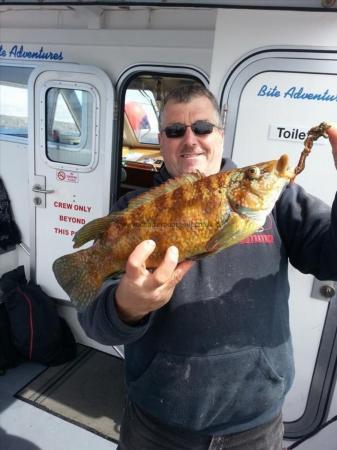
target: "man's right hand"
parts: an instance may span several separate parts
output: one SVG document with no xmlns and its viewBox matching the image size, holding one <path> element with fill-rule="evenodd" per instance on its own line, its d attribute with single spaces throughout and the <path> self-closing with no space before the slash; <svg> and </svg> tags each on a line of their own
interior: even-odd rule
<svg viewBox="0 0 337 450">
<path fill-rule="evenodd" d="M 127 323 L 135 323 L 140 320 L 149 313 L 162 307 L 171 299 L 175 287 L 192 266 L 193 261 L 186 261 L 178 263 L 179 256 L 178 249 L 174 246 L 169 247 L 162 262 L 153 272 L 146 269 L 146 261 L 155 248 L 155 242 L 151 240 L 147 240 L 140 243 L 131 254 L 128 259 L 124 276 L 122 277 L 115 294 L 117 310 L 121 320 Z"/>
</svg>

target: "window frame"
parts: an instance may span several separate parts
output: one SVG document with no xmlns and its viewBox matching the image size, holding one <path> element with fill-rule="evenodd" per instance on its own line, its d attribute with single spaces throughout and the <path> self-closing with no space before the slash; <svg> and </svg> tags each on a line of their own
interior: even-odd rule
<svg viewBox="0 0 337 450">
<path fill-rule="evenodd" d="M 115 173 L 112 173 L 112 179 L 114 183 L 111 188 L 111 192 L 113 193 L 112 202 L 115 202 L 120 195 L 122 171 L 123 132 L 124 128 L 124 113 L 125 97 L 126 91 L 132 80 L 138 77 L 146 75 L 174 77 L 181 78 L 185 77 L 190 79 L 193 78 L 203 84 L 204 86 L 209 87 L 209 78 L 208 74 L 198 67 L 194 66 L 184 66 L 169 64 L 136 64 L 125 69 L 118 78 L 116 85 L 116 108 L 119 112 L 117 120 L 114 142 L 115 146 L 118 150 L 118 155 Z M 150 148 L 151 146 L 155 150 L 159 150 L 159 145 L 155 144 L 140 144 L 139 147 Z"/>
<path fill-rule="evenodd" d="M 20 86 L 19 85 L 26 89 L 27 93 L 27 130 L 27 137 L 18 136 L 6 134 L 0 132 L 0 141 L 22 144 L 28 144 L 29 122 L 29 100 L 28 83 L 31 73 L 37 65 L 27 64 L 14 64 L 9 61 L 0 61 L 0 69 L 7 68 L 5 69 L 16 71 L 16 75 L 18 75 L 18 70 L 22 70 L 23 73 L 21 77 L 12 84 Z M 1 74 L 4 70 L 0 70 L 0 84 L 5 86 L 7 79 L 2 79 Z M 28 72 L 25 75 L 24 72 Z M 29 70 L 29 72 L 26 71 Z"/>
<path fill-rule="evenodd" d="M 39 98 L 40 106 L 40 130 L 41 136 L 40 145 L 45 149 L 43 153 L 43 160 L 49 167 L 57 169 L 61 166 L 68 170 L 79 172 L 88 172 L 94 170 L 98 162 L 98 140 L 97 129 L 99 128 L 100 106 L 100 99 L 97 91 L 95 87 L 87 83 L 55 80 L 50 80 L 43 83 L 43 89 L 41 89 Z M 47 134 L 48 130 L 47 115 L 47 93 L 52 88 L 76 90 L 80 90 L 88 92 L 92 98 L 92 122 L 91 127 L 86 126 L 86 138 L 80 147 L 75 148 L 69 144 L 62 144 L 62 149 L 66 151 L 78 152 L 84 149 L 87 143 L 89 134 L 92 134 L 91 156 L 90 163 L 83 165 L 61 161 L 55 161 L 50 159 L 47 152 L 48 148 L 48 138 Z M 88 116 L 89 112 L 87 110 L 86 115 Z M 85 124 L 88 125 L 89 121 Z"/>
</svg>

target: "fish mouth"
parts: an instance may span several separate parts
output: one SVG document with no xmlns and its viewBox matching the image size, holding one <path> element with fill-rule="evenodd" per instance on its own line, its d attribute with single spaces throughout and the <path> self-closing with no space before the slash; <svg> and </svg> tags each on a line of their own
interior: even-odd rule
<svg viewBox="0 0 337 450">
<path fill-rule="evenodd" d="M 270 173 L 275 172 L 278 178 L 282 178 L 288 181 L 292 181 L 296 178 L 295 168 L 289 168 L 289 158 L 287 154 L 284 154 L 277 160 L 270 161 L 268 164 L 268 170 Z M 250 189 L 251 193 L 257 196 L 258 198 L 263 199 L 265 193 L 269 191 L 270 187 L 267 187 L 264 189 L 260 186 L 256 189 L 252 183 Z"/>
<path fill-rule="evenodd" d="M 279 176 L 282 177 L 292 180 L 295 178 L 295 168 L 290 168 L 289 165 L 289 158 L 287 154 L 284 154 L 277 160 L 276 165 L 276 169 L 278 173 Z"/>
</svg>

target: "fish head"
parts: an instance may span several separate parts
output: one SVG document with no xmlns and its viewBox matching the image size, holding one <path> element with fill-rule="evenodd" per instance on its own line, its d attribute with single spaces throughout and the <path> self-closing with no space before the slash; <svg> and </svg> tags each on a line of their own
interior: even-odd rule
<svg viewBox="0 0 337 450">
<path fill-rule="evenodd" d="M 227 198 L 232 210 L 240 215 L 259 223 L 263 225 L 268 214 L 269 214 L 283 189 L 289 182 L 295 178 L 295 174 L 294 169 L 289 169 L 289 159 L 287 155 L 283 155 L 277 160 L 273 160 L 245 167 L 232 171 L 227 191 Z"/>
</svg>

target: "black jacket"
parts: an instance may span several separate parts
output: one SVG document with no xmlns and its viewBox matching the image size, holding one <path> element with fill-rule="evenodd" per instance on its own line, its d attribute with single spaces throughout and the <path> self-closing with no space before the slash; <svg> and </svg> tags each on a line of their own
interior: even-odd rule
<svg viewBox="0 0 337 450">
<path fill-rule="evenodd" d="M 204 434 L 223 434 L 240 432 L 267 422 L 278 414 L 293 380 L 294 371 L 288 309 L 289 286 L 288 279 L 288 260 L 302 273 L 310 273 L 321 279 L 337 279 L 337 202 L 335 198 L 332 210 L 320 200 L 308 194 L 298 185 L 292 183 L 283 192 L 263 228 L 247 239 L 216 254 L 198 261 L 177 286 L 170 302 L 156 312 L 149 314 L 139 325 L 131 326 L 123 323 L 117 315 L 114 303 L 114 285 L 106 286 L 92 305 L 80 317 L 82 326 L 91 338 L 108 345 L 125 344 L 126 381 L 130 398 L 149 414 L 166 424 L 177 426 Z M 132 193 L 121 198 L 113 208 L 119 210 L 126 207 Z M 157 180 L 160 184 L 169 177 L 164 167 Z M 233 163 L 227 159 L 224 169 L 233 168 Z"/>
</svg>

